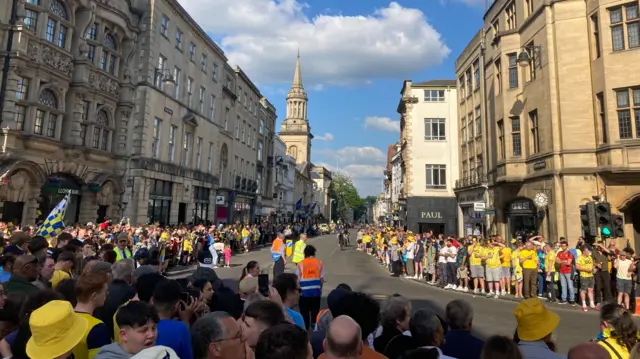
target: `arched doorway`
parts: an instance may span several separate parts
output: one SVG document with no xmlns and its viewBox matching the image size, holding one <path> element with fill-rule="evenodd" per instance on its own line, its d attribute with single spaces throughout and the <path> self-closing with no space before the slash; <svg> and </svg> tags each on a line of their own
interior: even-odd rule
<svg viewBox="0 0 640 359">
<path fill-rule="evenodd" d="M 626 224 L 631 223 L 631 226 L 625 226 L 625 236 L 629 241 L 633 241 L 633 243 L 636 249 L 640 248 L 640 197 L 637 197 L 629 203 L 624 210 L 624 220 Z M 633 233 L 627 233 L 631 227 Z"/>
<path fill-rule="evenodd" d="M 39 202 L 39 211 L 37 214 L 36 223 L 41 223 L 64 197 L 67 193 L 71 192 L 70 200 L 65 214 L 64 221 L 66 225 L 77 223 L 79 220 L 80 205 L 82 190 L 82 183 L 70 175 L 63 173 L 56 173 L 47 177 L 45 184 L 41 187 L 41 194 Z"/>
<path fill-rule="evenodd" d="M 538 228 L 538 220 L 535 206 L 532 200 L 525 198 L 515 200 L 510 203 L 507 208 L 507 238 L 515 238 L 522 241 L 526 240 L 531 233 L 536 233 Z"/>
</svg>

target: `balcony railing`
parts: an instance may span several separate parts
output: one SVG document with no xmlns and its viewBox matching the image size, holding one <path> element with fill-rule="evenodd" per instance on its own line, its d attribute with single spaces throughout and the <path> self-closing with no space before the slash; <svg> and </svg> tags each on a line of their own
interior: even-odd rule
<svg viewBox="0 0 640 359">
<path fill-rule="evenodd" d="M 482 185 L 487 185 L 488 182 L 486 174 L 472 174 L 472 175 L 456 180 L 455 185 L 455 189 L 460 189 L 474 187 Z"/>
</svg>

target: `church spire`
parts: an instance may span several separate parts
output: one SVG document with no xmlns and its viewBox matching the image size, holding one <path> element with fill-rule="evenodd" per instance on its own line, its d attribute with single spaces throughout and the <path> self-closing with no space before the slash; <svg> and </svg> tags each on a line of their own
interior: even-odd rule
<svg viewBox="0 0 640 359">
<path fill-rule="evenodd" d="M 299 89 L 303 89 L 303 88 L 300 63 L 300 53 L 298 48 L 297 60 L 292 87 L 292 88 Z"/>
</svg>

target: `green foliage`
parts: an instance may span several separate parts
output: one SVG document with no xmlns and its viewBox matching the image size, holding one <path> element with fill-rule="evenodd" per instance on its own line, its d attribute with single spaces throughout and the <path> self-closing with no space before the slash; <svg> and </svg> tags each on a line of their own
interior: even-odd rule
<svg viewBox="0 0 640 359">
<path fill-rule="evenodd" d="M 334 172 L 331 184 L 329 189 L 330 197 L 334 199 L 332 211 L 332 219 L 336 220 L 345 216 L 348 208 L 352 208 L 354 212 L 354 217 L 358 219 L 358 211 L 361 211 L 364 207 L 364 203 L 360 197 L 356 188 L 351 179 L 343 175 Z"/>
</svg>

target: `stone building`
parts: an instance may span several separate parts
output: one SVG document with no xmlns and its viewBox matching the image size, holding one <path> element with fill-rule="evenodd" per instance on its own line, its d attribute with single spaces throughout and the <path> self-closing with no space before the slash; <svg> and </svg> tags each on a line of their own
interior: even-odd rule
<svg viewBox="0 0 640 359">
<path fill-rule="evenodd" d="M 623 214 L 626 238 L 637 245 L 640 241 L 640 187 L 638 154 L 640 133 L 637 129 L 640 116 L 640 77 L 631 75 L 639 73 L 640 36 L 638 2 L 603 0 L 585 1 L 527 1 L 497 0 L 488 8 L 482 32 L 469 44 L 456 63 L 460 106 L 467 111 L 480 105 L 484 126 L 481 140 L 471 144 L 484 149 L 483 170 L 474 169 L 481 179 L 486 173 L 487 196 L 486 201 L 490 233 L 499 233 L 510 238 L 522 233 L 535 232 L 554 241 L 563 236 L 573 244 L 581 233 L 579 206 L 595 197 L 610 202 L 614 211 Z M 462 161 L 471 157 L 461 155 Z M 465 115 L 461 108 L 460 119 Z"/>
<path fill-rule="evenodd" d="M 329 170 L 321 166 L 314 166 L 311 171 L 311 176 L 315 185 L 313 185 L 314 196 L 312 204 L 312 213 L 317 215 L 321 214 L 328 221 L 330 217 L 330 205 L 329 188 L 332 181 L 332 175 Z"/>
<path fill-rule="evenodd" d="M 275 163 L 274 159 L 275 137 L 275 125 L 277 117 L 275 108 L 264 96 L 260 101 L 261 106 L 260 110 L 259 121 L 257 160 L 256 164 L 257 174 L 256 180 L 258 184 L 256 213 L 256 216 L 263 219 L 268 219 L 273 222 L 277 215 L 275 204 Z"/>
<path fill-rule="evenodd" d="M 454 185 L 459 176 L 458 147 L 457 93 L 455 80 L 434 80 L 416 83 L 406 79 L 403 85 L 397 111 L 400 115 L 400 152 L 402 164 L 403 184 L 402 194 L 406 197 L 406 225 L 409 230 L 420 233 L 430 231 L 435 234 L 456 235 L 460 232 L 459 223 L 460 215 L 455 195 L 453 191 Z"/>
<path fill-rule="evenodd" d="M 67 193 L 72 193 L 65 219 L 66 223 L 98 221 L 123 215 L 122 196 L 125 186 L 128 144 L 131 140 L 134 110 L 138 43 L 139 33 L 146 25 L 139 22 L 145 10 L 143 1 L 128 1 L 31 0 L 17 3 L 17 21 L 12 37 L 5 95 L 1 106 L 3 144 L 0 165 L 0 212 L 4 222 L 33 224 L 44 219 Z M 13 2 L 6 0 L 0 8 L 0 47 L 7 49 Z"/>
<path fill-rule="evenodd" d="M 295 166 L 296 164 L 294 159 L 286 154 L 286 144 L 281 140 L 279 136 L 276 136 L 274 142 L 274 156 L 273 160 L 274 184 L 274 190 L 273 201 L 276 213 L 275 223 L 288 223 L 292 221 L 295 209 L 294 196 Z"/>
</svg>

